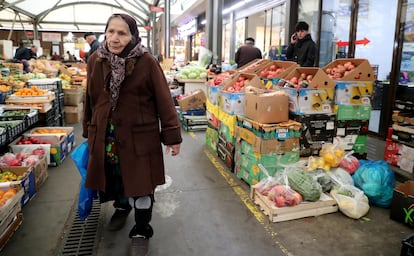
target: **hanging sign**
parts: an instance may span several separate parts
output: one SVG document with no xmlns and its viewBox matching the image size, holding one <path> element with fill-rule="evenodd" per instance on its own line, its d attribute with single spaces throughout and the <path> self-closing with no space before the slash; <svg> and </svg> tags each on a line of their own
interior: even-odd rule
<svg viewBox="0 0 414 256">
<path fill-rule="evenodd" d="M 151 26 L 150 26 L 144 26 L 144 29 L 148 31 L 153 29 L 152 28 Z"/>
</svg>

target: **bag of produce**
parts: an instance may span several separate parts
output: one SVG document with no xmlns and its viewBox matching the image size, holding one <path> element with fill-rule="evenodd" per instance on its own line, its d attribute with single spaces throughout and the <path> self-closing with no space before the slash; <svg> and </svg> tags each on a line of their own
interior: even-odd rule
<svg viewBox="0 0 414 256">
<path fill-rule="evenodd" d="M 395 185 L 395 175 L 393 171 L 389 168 L 388 163 L 383 160 L 375 161 L 360 160 L 360 166 L 357 170 L 352 176 L 356 187 L 362 189 L 369 199 L 371 203 L 380 207 L 386 208 L 390 206 L 392 201 L 393 193 Z"/>
<path fill-rule="evenodd" d="M 356 157 L 352 155 L 355 152 L 353 151 L 348 152 L 350 153 L 345 154 L 345 156 L 340 160 L 339 167 L 340 167 L 346 170 L 348 173 L 353 174 L 359 167 L 360 166 L 359 161 Z"/>
<path fill-rule="evenodd" d="M 329 175 L 324 169 L 318 168 L 309 172 L 309 173 L 320 185 L 322 189 L 322 192 L 329 192 L 331 189 L 333 185 L 333 182 Z"/>
<path fill-rule="evenodd" d="M 336 201 L 338 205 L 339 210 L 345 215 L 349 217 L 354 219 L 358 219 L 364 216 L 368 213 L 370 207 L 368 199 L 364 192 L 352 185 L 346 184 L 337 185 L 337 186 L 331 190 L 330 194 Z"/>
<path fill-rule="evenodd" d="M 296 167 L 292 167 L 290 168 L 286 168 L 283 173 L 287 176 L 289 186 L 303 196 L 303 200 L 308 201 L 314 202 L 319 200 L 322 192 L 322 189 L 319 183 L 315 180 L 313 178 L 308 172 L 300 168 Z"/>
</svg>

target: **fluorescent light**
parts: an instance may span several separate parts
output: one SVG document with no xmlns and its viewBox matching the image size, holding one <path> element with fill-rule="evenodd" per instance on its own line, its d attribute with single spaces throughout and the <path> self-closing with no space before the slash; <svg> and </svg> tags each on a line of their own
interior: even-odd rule
<svg viewBox="0 0 414 256">
<path fill-rule="evenodd" d="M 200 24 L 205 25 L 207 21 L 205 20 L 207 19 L 205 19 L 201 21 Z"/>
<path fill-rule="evenodd" d="M 239 8 L 245 4 L 245 1 L 241 1 L 243 2 L 239 2 L 230 7 L 223 10 L 222 14 L 224 15 L 231 12 L 232 11 L 238 8 Z"/>
</svg>

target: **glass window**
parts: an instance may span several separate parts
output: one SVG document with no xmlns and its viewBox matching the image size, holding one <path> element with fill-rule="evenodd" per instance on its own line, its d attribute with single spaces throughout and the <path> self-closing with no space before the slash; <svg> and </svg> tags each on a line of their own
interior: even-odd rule
<svg viewBox="0 0 414 256">
<path fill-rule="evenodd" d="M 236 23 L 235 26 L 236 26 L 235 31 L 235 52 L 236 52 L 238 48 L 244 44 L 245 37 L 245 33 L 246 19 L 244 18 L 242 19 L 240 19 L 235 22 Z"/>
<path fill-rule="evenodd" d="M 247 36 L 245 37 L 253 37 L 255 40 L 255 46 L 261 50 L 263 54 L 263 52 L 265 48 L 264 32 L 265 28 L 264 26 L 265 22 L 265 12 L 259 12 L 248 17 L 247 22 Z"/>
<path fill-rule="evenodd" d="M 285 39 L 285 35 L 286 31 L 285 28 L 285 24 L 286 14 L 285 16 L 286 8 L 286 3 L 283 4 L 278 6 L 272 9 L 272 18 L 271 31 L 270 45 L 272 48 L 276 48 L 278 52 L 278 56 L 274 57 L 272 53 L 268 49 L 269 55 L 272 59 L 280 59 L 280 53 L 283 53 L 282 49 L 284 49 L 286 44 Z M 272 52 L 274 51 L 273 49 Z"/>
<path fill-rule="evenodd" d="M 398 3 L 397 0 L 378 0 L 373 3 L 373 1 L 365 0 L 359 0 L 359 8 L 356 37 L 355 42 L 355 58 L 363 58 L 368 59 L 371 65 L 378 66 L 378 80 L 385 80 L 389 74 L 391 70 L 393 51 L 395 28 L 396 13 Z M 414 51 L 412 51 L 412 56 L 414 56 Z"/>
<path fill-rule="evenodd" d="M 224 26 L 223 37 L 222 44 L 223 42 L 223 47 L 222 56 L 223 54 L 222 60 L 225 62 L 229 63 L 231 58 L 230 57 L 230 49 L 231 31 L 231 25 L 229 24 L 225 24 Z"/>
</svg>

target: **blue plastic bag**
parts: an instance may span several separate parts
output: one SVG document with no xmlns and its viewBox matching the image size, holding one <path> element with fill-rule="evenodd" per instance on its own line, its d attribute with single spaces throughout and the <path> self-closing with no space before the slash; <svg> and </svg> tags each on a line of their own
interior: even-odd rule
<svg viewBox="0 0 414 256">
<path fill-rule="evenodd" d="M 75 164 L 81 176 L 80 190 L 79 194 L 78 203 L 78 213 L 80 220 L 84 221 L 89 215 L 92 209 L 93 199 L 97 198 L 97 191 L 86 188 L 85 184 L 87 169 L 89 154 L 88 145 L 88 141 L 86 140 L 77 147 L 74 150 L 71 154 L 71 157 Z"/>
<path fill-rule="evenodd" d="M 360 166 L 352 176 L 356 187 L 360 188 L 366 194 L 369 199 L 370 203 L 371 203 L 380 207 L 386 208 L 390 206 L 392 201 L 393 193 L 395 185 L 395 175 L 388 165 L 388 163 L 382 160 L 376 161 L 372 161 L 360 160 Z"/>
</svg>

